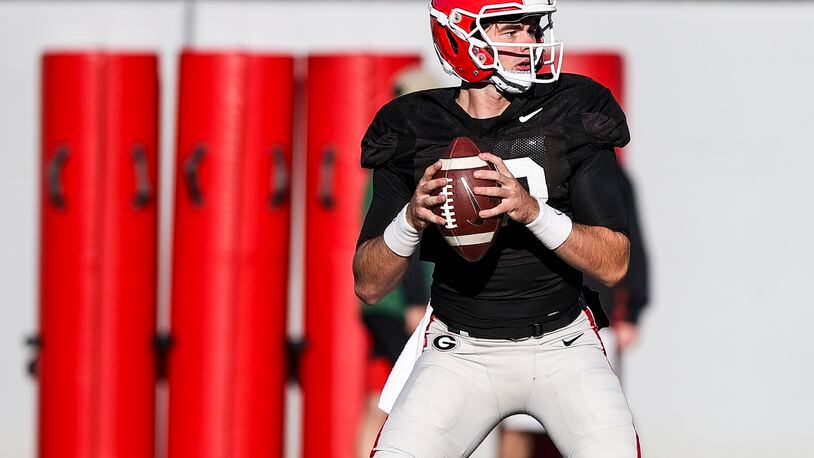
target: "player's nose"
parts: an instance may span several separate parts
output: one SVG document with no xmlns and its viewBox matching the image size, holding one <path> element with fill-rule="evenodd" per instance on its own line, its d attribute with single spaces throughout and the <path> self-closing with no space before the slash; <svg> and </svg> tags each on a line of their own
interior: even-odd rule
<svg viewBox="0 0 814 458">
<path fill-rule="evenodd" d="M 536 43 L 536 38 L 533 34 L 526 32 L 517 34 L 517 38 L 515 43 L 520 44 L 527 44 Z M 520 52 L 525 53 L 529 51 L 529 46 L 525 46 L 520 48 Z"/>
</svg>

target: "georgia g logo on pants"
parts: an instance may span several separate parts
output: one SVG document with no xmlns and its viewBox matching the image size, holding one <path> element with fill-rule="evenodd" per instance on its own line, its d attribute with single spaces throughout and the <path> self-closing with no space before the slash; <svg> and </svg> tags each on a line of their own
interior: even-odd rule
<svg viewBox="0 0 814 458">
<path fill-rule="evenodd" d="M 450 351 L 456 348 L 458 344 L 457 339 L 451 336 L 447 335 L 443 335 L 436 337 L 433 341 L 433 347 L 440 351 Z"/>
</svg>

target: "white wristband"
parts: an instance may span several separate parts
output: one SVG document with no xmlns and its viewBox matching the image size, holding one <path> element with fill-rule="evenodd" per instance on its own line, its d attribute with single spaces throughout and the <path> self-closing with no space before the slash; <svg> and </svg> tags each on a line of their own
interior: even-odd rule
<svg viewBox="0 0 814 458">
<path fill-rule="evenodd" d="M 554 250 L 560 247 L 566 240 L 572 232 L 573 224 L 571 220 L 568 216 L 546 204 L 543 200 L 538 199 L 540 210 L 537 218 L 526 226 L 548 249 Z"/>
<path fill-rule="evenodd" d="M 399 213 L 388 226 L 385 230 L 383 237 L 385 244 L 396 254 L 402 257 L 410 257 L 416 250 L 420 241 L 420 235 L 419 231 L 412 227 L 407 220 L 407 204 Z"/>
</svg>

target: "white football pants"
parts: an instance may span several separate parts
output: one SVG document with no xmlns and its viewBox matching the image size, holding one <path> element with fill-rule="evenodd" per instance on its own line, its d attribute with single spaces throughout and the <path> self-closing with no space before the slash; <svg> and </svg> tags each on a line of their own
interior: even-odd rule
<svg viewBox="0 0 814 458">
<path fill-rule="evenodd" d="M 569 325 L 538 338 L 530 338 L 519 341 L 474 338 L 450 333 L 441 321 L 433 319 L 426 333 L 424 350 L 410 375 L 381 431 L 372 455 L 379 458 L 394 457 L 435 458 L 469 456 L 500 421 L 513 414 L 526 413 L 540 421 L 563 456 L 569 458 L 635 458 L 640 456 L 638 440 L 629 408 L 618 379 L 610 367 L 591 317 L 587 310 Z"/>
</svg>

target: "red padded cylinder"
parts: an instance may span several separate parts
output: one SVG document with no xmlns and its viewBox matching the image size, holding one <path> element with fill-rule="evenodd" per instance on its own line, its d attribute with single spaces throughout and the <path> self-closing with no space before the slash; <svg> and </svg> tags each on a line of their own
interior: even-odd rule
<svg viewBox="0 0 814 458">
<path fill-rule="evenodd" d="M 378 108 L 393 96 L 393 79 L 399 69 L 419 63 L 419 56 L 348 55 L 311 55 L 308 60 L 308 96 L 307 173 L 305 263 L 305 327 L 306 349 L 302 365 L 304 457 L 353 457 L 357 425 L 363 403 L 364 382 L 365 336 L 359 316 L 359 301 L 355 295 L 351 265 L 363 216 L 364 195 L 368 181 L 368 172 L 360 167 L 360 141 Z"/>
<path fill-rule="evenodd" d="M 374 96 L 372 100 L 373 104 L 371 110 L 374 115 L 380 108 L 396 96 L 396 92 L 395 81 L 401 72 L 420 66 L 421 60 L 419 56 L 411 54 L 407 54 L 399 55 L 396 54 L 392 55 L 372 55 L 367 57 L 371 60 L 372 70 L 372 80 L 367 84 L 371 84 Z"/>
<path fill-rule="evenodd" d="M 286 362 L 285 347 L 290 210 L 288 193 L 291 160 L 293 68 L 293 58 L 239 53 L 203 53 L 187 51 L 181 58 L 173 269 L 172 316 L 173 347 L 169 362 L 170 413 L 169 457 L 213 457 L 232 458 L 282 455 L 283 405 Z"/>
<path fill-rule="evenodd" d="M 39 396 L 39 457 L 148 457 L 153 455 L 155 365 L 152 342 L 155 331 L 157 236 L 156 186 L 158 174 L 158 103 L 157 58 L 153 55 L 97 53 L 48 53 L 43 59 L 42 90 L 42 141 L 40 317 L 41 350 L 38 358 Z"/>
</svg>

